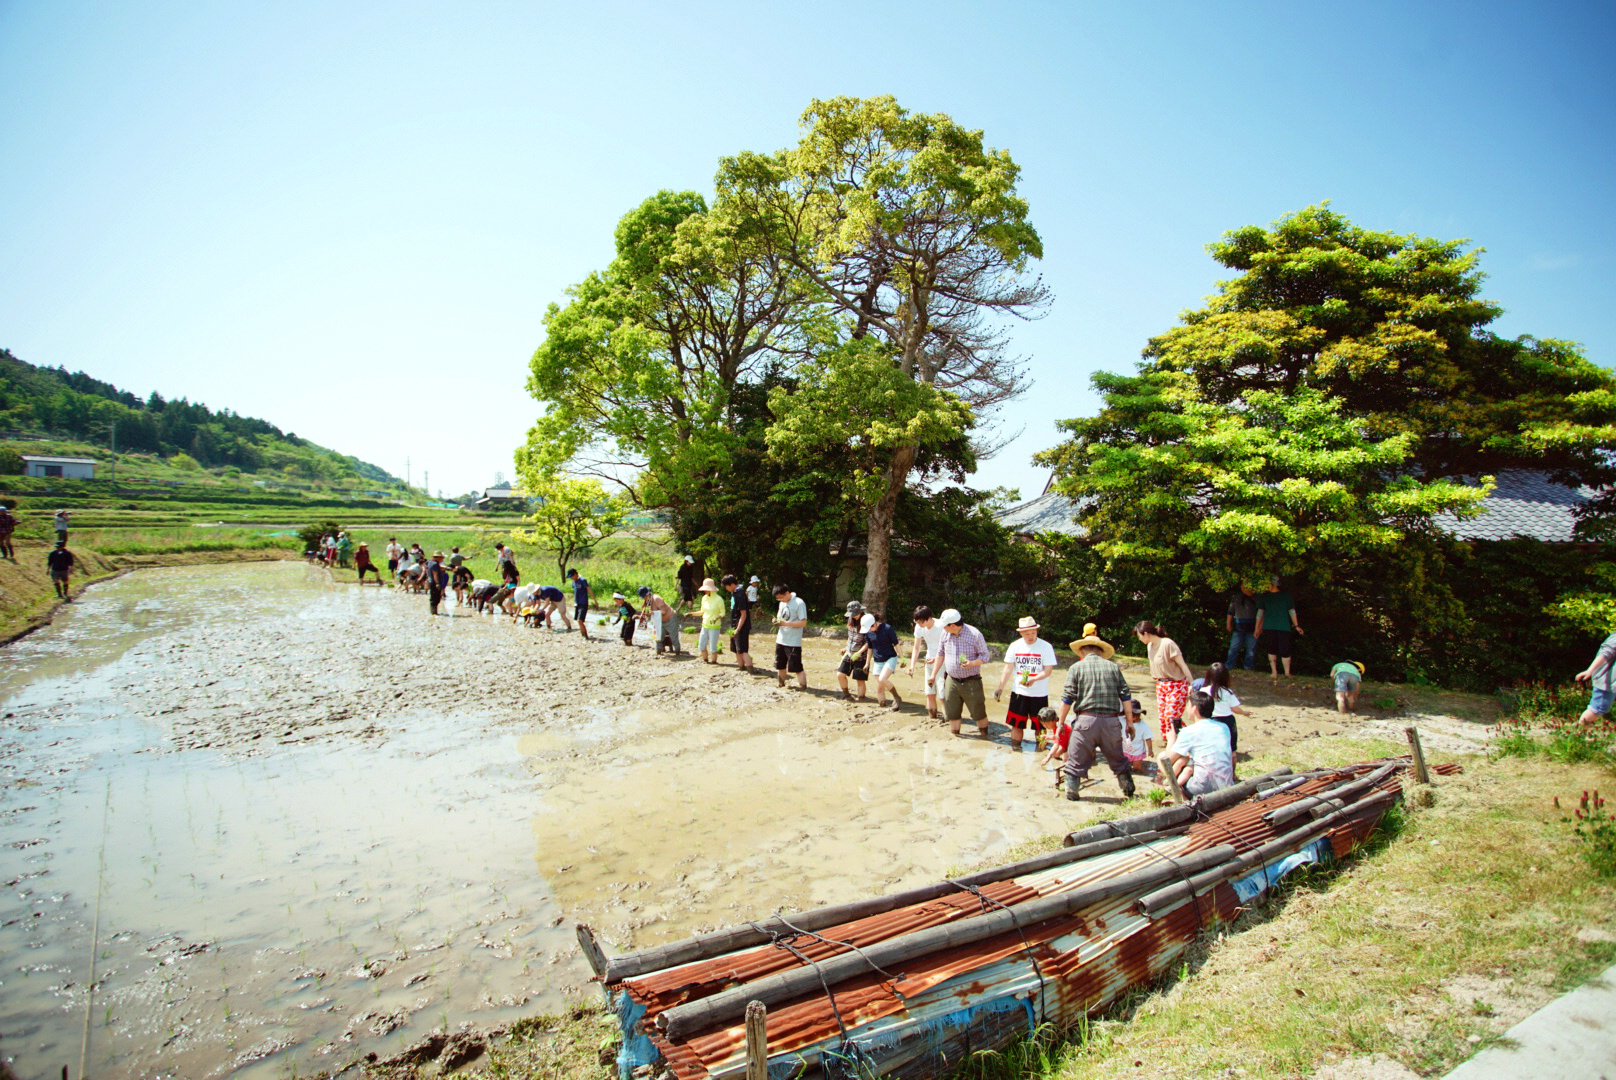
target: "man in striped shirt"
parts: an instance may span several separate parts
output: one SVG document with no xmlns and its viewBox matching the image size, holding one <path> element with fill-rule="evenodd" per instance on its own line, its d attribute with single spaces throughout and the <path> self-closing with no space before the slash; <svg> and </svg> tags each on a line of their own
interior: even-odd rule
<svg viewBox="0 0 1616 1080">
<path fill-rule="evenodd" d="M 960 735 L 962 713 L 967 706 L 981 738 L 987 738 L 989 731 L 984 689 L 981 677 L 982 667 L 991 657 L 984 637 L 978 629 L 963 622 L 961 614 L 957 609 L 946 609 L 936 620 L 944 629 L 941 649 L 931 665 L 929 676 L 934 681 L 940 667 L 948 676 L 944 704 L 944 713 L 954 735 Z"/>
</svg>

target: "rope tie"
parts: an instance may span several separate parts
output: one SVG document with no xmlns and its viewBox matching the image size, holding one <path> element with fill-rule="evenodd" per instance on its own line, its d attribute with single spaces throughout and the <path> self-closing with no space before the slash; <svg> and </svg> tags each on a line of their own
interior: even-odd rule
<svg viewBox="0 0 1616 1080">
<path fill-rule="evenodd" d="M 1026 936 L 1018 915 L 1014 910 L 996 899 L 987 896 L 977 886 L 951 879 L 945 879 L 950 884 L 974 895 L 980 904 L 984 913 L 992 908 L 997 908 L 1010 914 L 1013 923 L 1038 980 L 1038 1008 L 1035 1014 L 1035 1019 L 1040 1026 L 1047 1021 L 1046 996 L 1046 981 L 1037 958 Z"/>
<path fill-rule="evenodd" d="M 1118 827 L 1113 820 L 1103 823 L 1115 836 L 1132 840 L 1136 846 L 1151 854 L 1168 862 L 1175 870 L 1180 880 L 1187 882 L 1190 880 L 1190 875 L 1177 860 L 1137 838 L 1135 834 L 1125 832 Z M 1204 928 L 1205 924 L 1198 897 L 1192 887 L 1190 895 L 1196 918 L 1197 933 Z"/>
<path fill-rule="evenodd" d="M 786 951 L 801 963 L 814 969 L 829 1004 L 838 1029 L 840 1044 L 836 1054 L 847 1060 L 854 1070 L 851 1074 L 856 1077 L 860 1067 L 867 1076 L 874 1076 L 874 1062 L 860 1045 L 850 1037 L 833 992 L 819 963 L 793 944 L 790 938 L 806 936 L 827 944 L 842 945 L 859 953 L 869 963 L 868 957 L 849 943 L 832 941 L 812 932 L 796 929 L 782 917 L 775 916 L 793 930 L 793 934 L 785 935 L 754 922 L 747 923 L 755 930 L 768 936 L 772 946 Z M 871 962 L 871 967 L 891 982 L 892 977 Z M 828 1062 L 826 1068 L 827 1074 L 831 1071 Z"/>
</svg>

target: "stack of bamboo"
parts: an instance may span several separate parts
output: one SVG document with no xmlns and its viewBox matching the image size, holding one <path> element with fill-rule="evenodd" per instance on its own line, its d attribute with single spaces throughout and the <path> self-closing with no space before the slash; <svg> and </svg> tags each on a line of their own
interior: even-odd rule
<svg viewBox="0 0 1616 1080">
<path fill-rule="evenodd" d="M 939 1076 L 969 1052 L 1000 1045 L 1047 1022 L 1062 1028 L 1107 1007 L 1128 988 L 1157 978 L 1176 964 L 1202 928 L 1235 917 L 1240 907 L 1298 865 L 1340 856 L 1364 838 L 1398 797 L 1411 761 L 1401 758 L 1298 775 L 1285 768 L 1175 807 L 1090 827 L 1068 835 L 1065 848 L 1029 860 L 878 898 L 775 917 L 615 958 L 605 954 L 586 925 L 578 935 L 623 1029 L 619 1069 L 625 1080 L 665 1065 L 679 1080 L 758 1076 L 765 1056 L 768 1076 Z M 747 1008 L 754 1001 L 768 1009 L 766 1025 L 753 1009 L 752 1072 L 748 1073 Z"/>
</svg>

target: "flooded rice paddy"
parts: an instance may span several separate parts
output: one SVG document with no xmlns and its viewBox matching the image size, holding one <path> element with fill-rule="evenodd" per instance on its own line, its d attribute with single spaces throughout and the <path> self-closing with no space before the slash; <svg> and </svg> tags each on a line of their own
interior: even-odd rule
<svg viewBox="0 0 1616 1080">
<path fill-rule="evenodd" d="M 371 1052 L 386 1058 L 434 1029 L 494 1028 L 595 992 L 575 943 L 574 922 L 588 921 L 618 950 L 644 946 L 743 918 L 917 884 L 1074 821 L 1031 755 L 948 736 L 916 710 L 896 714 L 776 689 L 772 678 L 651 656 L 650 650 L 515 627 L 505 618 L 429 618 L 423 599 L 329 583 L 322 572 L 286 563 L 144 570 L 93 588 L 51 626 L 0 651 L 0 1054 L 22 1078 L 89 1077 L 279 1077 L 337 1070 Z M 828 687 L 831 645 L 810 641 L 812 679 Z"/>
</svg>

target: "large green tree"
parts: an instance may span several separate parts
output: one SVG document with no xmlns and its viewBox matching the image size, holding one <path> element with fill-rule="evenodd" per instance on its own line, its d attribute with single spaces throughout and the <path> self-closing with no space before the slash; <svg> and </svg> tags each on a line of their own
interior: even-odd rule
<svg viewBox="0 0 1616 1080">
<path fill-rule="evenodd" d="M 1006 349 L 1005 320 L 1035 315 L 1048 300 L 1042 284 L 1027 275 L 1030 261 L 1042 257 L 1042 243 L 1016 190 L 1019 170 L 1007 152 L 987 147 L 982 131 L 963 127 L 944 114 L 910 113 L 890 97 L 813 101 L 801 118 L 803 136 L 796 146 L 771 155 L 744 153 L 722 162 L 718 179 L 720 200 L 753 230 L 759 244 L 810 281 L 837 316 L 833 330 L 843 340 L 880 342 L 885 362 L 903 379 L 927 389 L 922 394 L 899 394 L 909 411 L 896 424 L 916 431 L 908 438 L 881 417 L 867 424 L 857 409 L 837 409 L 848 425 L 834 437 L 879 449 L 878 469 L 856 478 L 846 493 L 867 515 L 865 604 L 885 608 L 893 528 L 898 500 L 928 444 L 961 437 L 985 411 L 1012 398 L 1022 389 L 1022 370 Z M 827 368 L 853 356 L 861 363 L 872 354 L 837 349 L 821 354 Z M 918 403 L 939 401 L 936 391 L 961 401 L 965 410 Z M 804 388 L 823 387 L 840 378 L 834 371 Z M 955 427 L 947 433 L 937 427 L 946 412 Z M 893 389 L 884 378 L 871 386 L 884 393 Z"/>
<path fill-rule="evenodd" d="M 730 214 L 710 209 L 697 193 L 664 191 L 652 196 L 622 219 L 616 230 L 616 256 L 610 265 L 569 290 L 569 303 L 550 306 L 545 317 L 545 339 L 532 357 L 529 389 L 548 409 L 530 432 L 523 455 L 529 469 L 554 471 L 566 466 L 619 485 L 645 505 L 678 509 L 697 499 L 724 475 L 737 444 L 736 388 L 762 380 L 805 355 L 813 308 L 800 276 L 747 236 Z"/>
<path fill-rule="evenodd" d="M 1455 242 L 1363 230 L 1327 207 L 1309 207 L 1272 225 L 1232 231 L 1210 249 L 1219 263 L 1239 271 L 1201 308 L 1183 313 L 1180 325 L 1150 340 L 1136 374 L 1094 376 L 1104 404 L 1096 415 L 1064 422 L 1069 438 L 1039 458 L 1056 469 L 1058 486 L 1077 501 L 1089 535 L 1084 545 L 1118 580 L 1152 582 L 1139 589 L 1165 604 L 1164 571 L 1193 602 L 1179 611 L 1208 611 L 1216 589 L 1271 573 L 1298 574 L 1300 586 L 1343 627 L 1342 648 L 1361 648 L 1371 639 L 1394 644 L 1385 654 L 1405 671 L 1441 670 L 1480 682 L 1490 667 L 1477 661 L 1474 619 L 1467 612 L 1473 556 L 1449 537 L 1453 517 L 1472 513 L 1490 474 L 1506 468 L 1545 468 L 1567 482 L 1608 483 L 1616 380 L 1564 341 L 1499 337 L 1488 330 L 1498 305 L 1481 298 L 1476 255 Z"/>
</svg>

